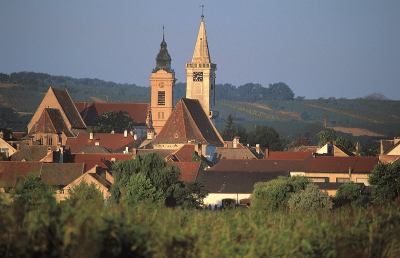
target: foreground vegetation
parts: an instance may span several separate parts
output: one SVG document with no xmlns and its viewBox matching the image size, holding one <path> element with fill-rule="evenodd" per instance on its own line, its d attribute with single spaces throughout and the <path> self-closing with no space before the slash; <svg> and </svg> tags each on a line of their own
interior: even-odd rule
<svg viewBox="0 0 400 258">
<path fill-rule="evenodd" d="M 19 201 L 8 203 L 2 201 L 0 208 L 0 257 L 7 257 L 400 257 L 400 210 L 396 204 L 379 207 L 371 207 L 367 209 L 346 207 L 332 211 L 322 210 L 315 212 L 261 211 L 253 209 L 219 211 L 174 209 L 142 203 L 128 207 L 123 204 L 102 203 L 101 196 L 87 190 L 75 193 L 65 202 L 58 204 L 50 199 L 35 201 L 28 205 Z"/>
<path fill-rule="evenodd" d="M 116 168 L 120 174 L 116 179 L 111 198 L 106 201 L 94 185 L 81 184 L 71 189 L 69 198 L 59 204 L 55 200 L 53 190 L 38 178 L 29 176 L 19 182 L 9 194 L 0 193 L 0 257 L 279 257 L 400 257 L 400 195 L 400 162 L 377 166 L 371 176 L 371 181 L 375 186 L 371 195 L 363 192 L 359 185 L 352 183 L 343 185 L 332 201 L 305 177 L 281 178 L 257 184 L 254 190 L 254 205 L 249 208 L 230 208 L 214 211 L 199 208 L 199 198 L 193 198 L 198 188 L 191 188 L 178 180 L 179 171 L 163 162 L 158 156 L 150 155 L 142 159 L 117 163 Z M 173 205 L 167 205 L 171 198 L 175 200 Z"/>
</svg>

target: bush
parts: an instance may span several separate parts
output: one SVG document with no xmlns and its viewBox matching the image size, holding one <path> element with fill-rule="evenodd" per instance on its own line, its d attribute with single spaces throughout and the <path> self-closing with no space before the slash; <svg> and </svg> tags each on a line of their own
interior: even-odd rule
<svg viewBox="0 0 400 258">
<path fill-rule="evenodd" d="M 256 209 L 267 210 L 273 210 L 285 208 L 287 207 L 287 202 L 291 195 L 292 194 L 299 191 L 304 189 L 309 184 L 309 180 L 304 177 L 299 177 L 282 177 L 266 182 L 260 182 L 255 184 L 254 189 L 252 196 L 252 207 Z"/>
<path fill-rule="evenodd" d="M 365 188 L 363 184 L 357 184 L 353 182 L 349 182 L 341 185 L 339 187 L 334 198 L 334 203 L 336 207 L 340 207 L 342 206 L 349 205 L 349 204 L 353 206 L 362 207 L 367 205 L 369 201 L 369 195 L 365 190 Z"/>
<path fill-rule="evenodd" d="M 311 211 L 315 211 L 321 209 L 332 209 L 333 204 L 328 195 L 328 194 L 319 190 L 318 186 L 312 184 L 308 184 L 305 190 L 301 190 L 293 194 L 288 201 L 288 205 L 290 210 Z"/>
<path fill-rule="evenodd" d="M 376 165 L 369 177 L 369 182 L 373 187 L 373 201 L 376 203 L 383 203 L 394 200 L 399 198 L 400 194 L 400 161 L 397 161 L 391 164 L 384 164 L 380 163 Z"/>
</svg>

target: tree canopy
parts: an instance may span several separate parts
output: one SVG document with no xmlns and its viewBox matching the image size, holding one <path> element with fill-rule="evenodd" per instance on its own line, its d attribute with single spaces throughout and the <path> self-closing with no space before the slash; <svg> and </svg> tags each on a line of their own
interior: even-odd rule
<svg viewBox="0 0 400 258">
<path fill-rule="evenodd" d="M 117 133 L 121 133 L 125 131 L 123 130 L 129 130 L 127 131 L 133 130 L 134 122 L 127 112 L 121 111 L 117 111 L 119 112 L 107 112 L 98 117 L 97 121 L 96 122 L 95 131 L 98 132 L 109 133 L 113 131 Z"/>
</svg>

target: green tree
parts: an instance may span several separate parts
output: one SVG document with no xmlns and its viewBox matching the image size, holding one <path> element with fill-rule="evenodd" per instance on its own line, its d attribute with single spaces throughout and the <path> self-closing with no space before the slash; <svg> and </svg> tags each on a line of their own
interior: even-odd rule
<svg viewBox="0 0 400 258">
<path fill-rule="evenodd" d="M 365 206 L 369 201 L 369 196 L 366 192 L 363 185 L 361 184 L 357 184 L 353 182 L 349 182 L 341 185 L 339 187 L 334 198 L 334 203 L 336 207 L 342 207 L 340 206 L 350 205 L 348 204 L 358 207 Z"/>
<path fill-rule="evenodd" d="M 329 197 L 327 193 L 323 192 L 314 184 L 308 184 L 306 188 L 297 192 L 290 196 L 288 201 L 288 205 L 290 210 L 311 211 L 322 209 L 332 209 L 333 204 Z"/>
<path fill-rule="evenodd" d="M 283 150 L 284 145 L 282 140 L 276 130 L 270 127 L 266 126 L 256 126 L 256 128 L 248 133 L 247 142 L 251 145 L 261 144 L 260 145 L 260 147 L 264 149 L 267 148 L 271 150 Z"/>
<path fill-rule="evenodd" d="M 192 188 L 180 181 L 180 173 L 177 167 L 166 163 L 158 154 L 153 153 L 146 155 L 137 157 L 133 160 L 117 162 L 114 166 L 113 169 L 115 177 L 115 182 L 112 188 L 112 199 L 117 202 L 130 190 L 128 190 L 129 184 L 136 184 L 135 180 L 142 180 L 142 178 L 137 178 L 131 182 L 131 178 L 137 174 L 141 174 L 149 181 L 147 187 L 154 187 L 156 191 L 152 192 L 156 195 L 151 199 L 158 200 L 164 200 L 166 204 L 173 205 L 181 205 L 186 199 L 190 199 L 194 196 L 198 196 L 200 198 L 196 200 L 196 206 L 200 205 L 202 201 L 202 196 L 190 191 Z M 131 194 L 135 193 L 133 189 Z"/>
<path fill-rule="evenodd" d="M 157 202 L 164 199 L 164 194 L 156 189 L 151 183 L 150 179 L 143 174 L 139 173 L 131 176 L 125 187 L 124 192 L 122 199 L 126 204 L 131 205 L 135 205 L 141 202 Z"/>
<path fill-rule="evenodd" d="M 224 130 L 222 132 L 222 136 L 224 140 L 229 141 L 233 140 L 233 138 L 237 136 L 240 137 L 241 141 L 245 143 L 246 141 L 247 143 L 247 134 L 246 129 L 240 126 L 235 124 L 233 118 L 231 114 L 229 114 L 226 121 Z"/>
<path fill-rule="evenodd" d="M 353 142 L 349 139 L 341 136 L 337 136 L 339 137 L 336 137 L 335 144 L 341 148 L 342 149 L 348 152 L 352 152 L 355 151 L 355 146 L 354 142 Z"/>
<path fill-rule="evenodd" d="M 317 134 L 317 136 L 319 145 L 322 146 L 329 142 L 331 142 L 335 141 L 337 137 L 336 138 L 336 133 L 333 129 L 327 128 L 322 130 Z"/>
<path fill-rule="evenodd" d="M 369 177 L 369 182 L 373 187 L 373 198 L 375 202 L 379 203 L 383 203 L 394 200 L 399 198 L 400 194 L 400 161 L 397 161 L 391 164 L 385 164 L 381 163 L 377 164 Z"/>
<path fill-rule="evenodd" d="M 121 111 L 117 111 L 119 112 L 107 112 L 98 117 L 96 122 L 95 131 L 98 132 L 109 133 L 114 130 L 114 131 L 118 133 L 122 133 L 125 130 L 133 130 L 134 122 L 127 112 Z"/>
<path fill-rule="evenodd" d="M 96 203 L 98 203 L 100 207 L 103 203 L 103 194 L 98 190 L 94 184 L 88 184 L 84 182 L 81 182 L 81 183 L 69 189 L 69 195 L 65 201 L 65 203 L 73 208 L 77 206 L 82 204 L 84 205 L 89 202 Z"/>
<path fill-rule="evenodd" d="M 18 251 L 18 256 L 43 257 L 56 256 L 59 252 L 57 224 L 58 226 L 58 209 L 54 195 L 54 191 L 38 177 L 29 175 L 18 182 L 12 195 L 14 200 L 12 206 L 15 219 L 17 223 L 21 226 L 15 231 L 17 242 L 14 247 Z"/>
<path fill-rule="evenodd" d="M 294 193 L 305 189 L 310 182 L 306 177 L 297 177 L 282 177 L 266 182 L 259 182 L 255 184 L 254 189 L 252 196 L 252 207 L 259 210 L 268 210 L 272 211 L 278 209 L 287 208 L 287 202 L 291 195 Z"/>
</svg>

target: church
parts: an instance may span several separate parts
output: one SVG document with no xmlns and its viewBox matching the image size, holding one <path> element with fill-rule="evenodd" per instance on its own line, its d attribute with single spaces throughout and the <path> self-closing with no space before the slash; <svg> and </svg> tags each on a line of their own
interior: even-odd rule
<svg viewBox="0 0 400 258">
<path fill-rule="evenodd" d="M 180 99 L 175 107 L 173 102 L 175 78 L 175 72 L 171 65 L 171 57 L 168 51 L 164 31 L 159 52 L 156 57 L 156 64 L 150 75 L 150 103 L 134 103 L 74 102 L 66 89 L 57 89 L 51 86 L 28 124 L 28 134 L 31 145 L 65 146 L 75 152 L 90 151 L 102 152 L 107 151 L 113 152 L 120 151 L 127 153 L 131 152 L 135 149 L 176 150 L 187 144 L 195 145 L 197 151 L 206 157 L 211 158 L 215 153 L 216 148 L 224 146 L 224 142 L 213 122 L 219 113 L 214 110 L 215 104 L 215 80 L 216 64 L 212 63 L 207 38 L 204 16 L 202 14 L 191 61 L 186 64 L 186 98 Z M 120 134 L 112 132 L 106 133 L 96 133 L 90 132 L 90 128 L 94 126 L 97 118 L 106 112 L 124 111 L 135 121 L 134 130 Z"/>
</svg>

